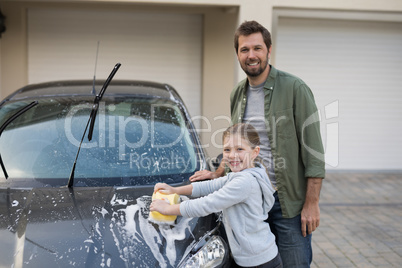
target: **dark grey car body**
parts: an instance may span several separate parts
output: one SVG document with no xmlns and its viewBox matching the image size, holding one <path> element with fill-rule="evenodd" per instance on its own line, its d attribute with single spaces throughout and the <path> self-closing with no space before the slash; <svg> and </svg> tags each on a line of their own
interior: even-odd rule
<svg viewBox="0 0 402 268">
<path fill-rule="evenodd" d="M 175 90 L 168 85 L 137 81 L 112 81 L 102 100 L 96 122 L 93 140 L 89 142 L 86 137 L 79 153 L 72 187 L 67 187 L 70 174 L 93 102 L 92 81 L 67 81 L 40 84 L 24 87 L 3 100 L 0 106 L 0 125 L 22 108 L 34 101 L 38 102 L 34 107 L 22 113 L 5 127 L 0 136 L 0 149 L 1 161 L 4 168 L 0 177 L 0 267 L 177 267 L 181 260 L 194 254 L 214 235 L 219 235 L 218 223 L 216 214 L 198 218 L 187 219 L 179 216 L 174 224 L 158 224 L 149 221 L 149 207 L 154 184 L 158 182 L 180 185 L 189 183 L 188 179 L 195 171 L 209 167 L 207 159 L 183 102 Z M 225 251 L 223 260 L 218 266 L 224 266 L 228 257 L 227 245 L 223 242 Z"/>
</svg>

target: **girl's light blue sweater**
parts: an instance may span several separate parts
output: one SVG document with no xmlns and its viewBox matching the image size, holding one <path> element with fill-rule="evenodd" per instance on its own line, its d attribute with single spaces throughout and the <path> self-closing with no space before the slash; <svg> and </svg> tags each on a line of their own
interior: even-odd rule
<svg viewBox="0 0 402 268">
<path fill-rule="evenodd" d="M 184 201 L 180 204 L 180 211 L 183 217 L 194 217 L 205 216 L 212 213 L 222 211 L 223 213 L 223 221 L 233 256 L 237 264 L 241 266 L 256 266 L 267 262 L 273 259 L 279 253 L 275 242 L 275 238 L 270 229 L 269 224 L 264 221 L 268 218 L 268 214 L 274 203 L 274 190 L 268 178 L 266 171 L 263 167 L 257 166 L 258 167 L 246 169 L 240 172 L 230 173 L 226 176 L 212 180 L 192 183 L 193 189 L 191 197 L 201 197 Z"/>
</svg>

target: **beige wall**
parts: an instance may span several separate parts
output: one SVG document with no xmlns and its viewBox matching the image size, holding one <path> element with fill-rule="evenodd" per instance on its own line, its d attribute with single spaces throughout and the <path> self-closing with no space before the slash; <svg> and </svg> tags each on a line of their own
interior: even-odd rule
<svg viewBox="0 0 402 268">
<path fill-rule="evenodd" d="M 275 10 L 306 10 L 346 12 L 350 11 L 371 14 L 384 13 L 402 15 L 402 0 L 362 0 L 348 1 L 326 0 L 187 0 L 178 1 L 160 0 L 137 1 L 133 0 L 72 0 L 68 1 L 56 0 L 1 0 L 0 7 L 6 18 L 7 31 L 3 34 L 0 45 L 0 98 L 3 98 L 16 89 L 27 83 L 27 54 L 26 7 L 42 5 L 71 5 L 82 8 L 89 8 L 93 3 L 97 3 L 97 7 L 112 8 L 127 8 L 151 10 L 158 10 L 164 12 L 175 11 L 200 13 L 204 14 L 203 75 L 202 86 L 202 128 L 201 133 L 202 141 L 211 156 L 216 156 L 221 150 L 216 145 L 220 145 L 221 131 L 229 125 L 229 95 L 232 88 L 236 83 L 245 77 L 237 62 L 233 47 L 233 32 L 242 21 L 255 19 L 272 31 L 275 39 L 274 18 Z"/>
<path fill-rule="evenodd" d="M 0 95 L 1 100 L 14 90 L 26 84 L 27 82 L 27 73 L 26 36 L 25 9 L 21 8 L 20 2 L 13 5 L 5 3 L 0 5 L 2 12 L 6 18 L 6 32 L 2 35 L 1 57 L 0 70 L 1 72 Z"/>
<path fill-rule="evenodd" d="M 2 77 L 1 74 L 2 76 L 1 65 L 1 58 L 2 60 L 1 48 L 2 44 L 1 46 L 2 43 L 0 38 L 0 81 L 2 81 Z"/>
<path fill-rule="evenodd" d="M 237 10 L 230 9 L 223 12 L 218 10 L 207 13 L 205 17 L 204 32 L 204 50 L 202 99 L 202 128 L 199 132 L 203 143 L 210 156 L 215 156 L 221 152 L 221 149 L 214 144 L 221 144 L 221 135 L 222 129 L 226 129 L 229 125 L 230 112 L 229 111 L 229 96 L 235 80 L 234 67 L 236 63 L 234 55 L 233 40 L 233 33 L 235 30 L 237 22 Z"/>
</svg>

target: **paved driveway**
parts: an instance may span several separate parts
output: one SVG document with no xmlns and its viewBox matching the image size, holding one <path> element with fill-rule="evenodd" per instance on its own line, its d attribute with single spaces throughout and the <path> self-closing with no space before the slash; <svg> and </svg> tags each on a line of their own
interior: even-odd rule
<svg viewBox="0 0 402 268">
<path fill-rule="evenodd" d="M 320 226 L 313 234 L 313 267 L 402 267 L 402 173 L 395 174 L 379 173 L 328 173 L 323 185 L 320 203 L 321 215 Z"/>
</svg>

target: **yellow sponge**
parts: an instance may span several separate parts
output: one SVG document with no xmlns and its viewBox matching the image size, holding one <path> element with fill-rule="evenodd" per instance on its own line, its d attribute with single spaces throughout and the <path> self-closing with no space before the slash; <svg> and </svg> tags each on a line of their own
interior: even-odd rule
<svg viewBox="0 0 402 268">
<path fill-rule="evenodd" d="M 151 211 L 149 215 L 149 219 L 155 222 L 160 223 L 166 223 L 173 224 L 177 217 L 176 215 L 164 215 L 156 211 Z M 165 194 L 161 193 L 158 191 L 152 195 L 152 200 L 158 199 L 162 199 L 165 200 L 171 204 L 177 204 L 179 200 L 179 195 L 175 194 Z"/>
</svg>

